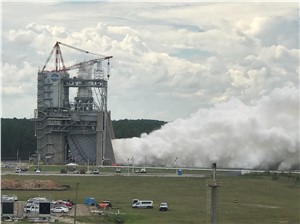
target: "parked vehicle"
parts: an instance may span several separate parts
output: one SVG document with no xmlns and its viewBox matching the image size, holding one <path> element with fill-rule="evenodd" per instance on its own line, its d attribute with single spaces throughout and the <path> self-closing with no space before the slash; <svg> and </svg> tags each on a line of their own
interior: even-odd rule
<svg viewBox="0 0 300 224">
<path fill-rule="evenodd" d="M 102 202 L 97 204 L 97 207 L 100 209 L 112 208 L 112 204 L 110 200 L 106 200 L 102 201 Z"/>
<path fill-rule="evenodd" d="M 23 171 L 19 168 L 16 168 L 15 173 L 21 173 Z"/>
<path fill-rule="evenodd" d="M 2 202 L 3 200 L 10 201 L 17 201 L 18 199 L 18 197 L 17 196 L 13 194 L 14 195 L 1 195 L 1 198 Z"/>
<path fill-rule="evenodd" d="M 159 211 L 167 211 L 168 209 L 168 204 L 165 202 L 161 202 L 163 203 L 160 203 Z"/>
<path fill-rule="evenodd" d="M 141 200 L 137 202 L 133 204 L 132 203 L 132 208 L 153 208 L 153 201 L 147 200 Z"/>
<path fill-rule="evenodd" d="M 142 168 L 140 172 L 141 173 L 146 173 L 146 168 Z"/>
<path fill-rule="evenodd" d="M 116 173 L 121 173 L 121 168 L 116 168 Z"/>
<path fill-rule="evenodd" d="M 28 168 L 24 167 L 23 168 L 22 166 L 21 171 L 24 172 L 28 171 Z"/>
<path fill-rule="evenodd" d="M 59 207 L 55 207 L 51 209 L 52 212 L 57 213 L 65 213 L 69 212 L 69 209 L 65 207 L 61 206 Z"/>
<path fill-rule="evenodd" d="M 75 202 L 68 199 L 64 199 L 61 201 L 67 202 L 73 205 L 74 203 Z"/>
<path fill-rule="evenodd" d="M 29 213 L 30 211 L 31 205 L 25 205 L 24 208 L 24 212 Z"/>
<path fill-rule="evenodd" d="M 34 204 L 30 205 L 26 205 L 24 208 L 24 212 L 29 213 L 38 213 L 39 211 L 39 204 Z"/>
<path fill-rule="evenodd" d="M 92 174 L 99 174 L 100 173 L 98 169 L 94 169 L 92 172 Z"/>
<path fill-rule="evenodd" d="M 140 200 L 138 199 L 133 199 L 131 204 L 133 205 L 134 204 L 138 202 Z"/>
<path fill-rule="evenodd" d="M 68 207 L 70 209 L 71 207 L 72 209 L 73 203 L 67 201 L 59 200 L 58 201 L 54 201 L 52 202 L 53 206 L 53 207 L 57 207 L 64 206 Z"/>
<path fill-rule="evenodd" d="M 61 207 L 67 208 L 67 209 L 71 210 L 71 207 L 69 207 L 63 204 L 59 205 L 53 205 L 52 208 Z"/>
<path fill-rule="evenodd" d="M 27 200 L 26 206 L 30 206 L 36 204 L 37 204 L 42 201 L 42 202 L 49 201 L 47 198 L 43 197 L 34 197 L 36 198 L 31 198 Z"/>
<path fill-rule="evenodd" d="M 24 212 L 29 213 L 38 213 L 39 211 L 39 206 L 41 202 L 48 202 L 50 203 L 48 199 L 44 197 L 34 197 L 36 198 L 32 198 L 28 199 L 24 208 Z"/>
</svg>

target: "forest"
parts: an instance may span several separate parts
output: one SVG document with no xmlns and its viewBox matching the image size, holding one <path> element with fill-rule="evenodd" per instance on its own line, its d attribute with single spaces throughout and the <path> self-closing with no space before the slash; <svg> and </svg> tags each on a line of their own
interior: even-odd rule
<svg viewBox="0 0 300 224">
<path fill-rule="evenodd" d="M 23 119 L 11 118 L 1 118 L 1 160 L 17 160 L 17 158 L 23 160 L 27 160 L 31 154 L 36 152 L 36 140 L 35 136 L 34 123 L 32 120 L 24 118 Z M 158 129 L 167 122 L 155 120 L 141 119 L 135 120 L 125 119 L 123 120 L 114 120 L 112 121 L 116 139 L 117 138 L 126 138 L 139 137 L 143 132 L 148 134 L 153 131 Z"/>
</svg>

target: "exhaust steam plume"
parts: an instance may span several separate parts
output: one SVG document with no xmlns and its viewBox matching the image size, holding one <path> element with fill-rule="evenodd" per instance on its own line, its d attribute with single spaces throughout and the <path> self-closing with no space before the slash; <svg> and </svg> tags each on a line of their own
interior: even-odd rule
<svg viewBox="0 0 300 224">
<path fill-rule="evenodd" d="M 117 162 L 126 164 L 128 159 L 134 157 L 134 164 L 144 164 L 146 159 L 146 164 L 156 165 L 188 167 L 209 167 L 212 162 L 217 162 L 219 167 L 234 168 L 246 168 L 277 169 L 281 170 L 294 169 L 299 169 L 299 94 L 298 89 L 294 88 L 285 87 L 280 89 L 275 89 L 267 96 L 265 96 L 258 100 L 255 105 L 249 106 L 242 102 L 237 98 L 233 98 L 227 102 L 216 105 L 209 109 L 201 109 L 186 119 L 179 119 L 162 126 L 160 129 L 149 134 L 142 134 L 140 138 L 122 139 L 117 139 L 113 141 L 114 150 Z"/>
</svg>

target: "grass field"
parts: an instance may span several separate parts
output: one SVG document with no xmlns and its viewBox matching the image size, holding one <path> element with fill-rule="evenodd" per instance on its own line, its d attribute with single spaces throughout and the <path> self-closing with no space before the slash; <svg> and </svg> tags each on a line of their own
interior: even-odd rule
<svg viewBox="0 0 300 224">
<path fill-rule="evenodd" d="M 54 199 L 63 199 L 68 198 L 74 201 L 76 183 L 79 182 L 78 193 L 78 203 L 84 203 L 84 198 L 88 196 L 93 197 L 98 201 L 105 199 L 111 199 L 114 209 L 126 214 L 118 217 L 102 217 L 98 216 L 78 217 L 77 220 L 87 223 L 114 223 L 116 219 L 121 219 L 123 223 L 138 224 L 175 224 L 210 223 L 209 212 L 209 196 L 210 190 L 206 185 L 207 178 L 177 176 L 171 177 L 121 176 L 59 176 L 46 176 L 4 175 L 1 179 L 49 179 L 63 185 L 69 185 L 72 189 L 65 191 L 2 191 L 2 194 L 16 194 L 20 200 L 26 200 L 31 197 L 38 196 L 45 196 Z M 299 216 L 300 212 L 300 186 L 290 181 L 275 181 L 269 176 L 221 176 L 222 185 L 219 189 L 218 194 L 218 223 L 229 224 L 235 223 L 242 224 L 258 223 L 269 224 L 280 223 L 289 224 L 299 224 L 300 220 Z M 133 198 L 154 200 L 154 209 L 131 209 L 130 204 Z M 168 202 L 170 210 L 166 212 L 159 212 L 158 207 L 160 202 Z M 236 194 L 239 203 L 233 203 Z"/>
</svg>

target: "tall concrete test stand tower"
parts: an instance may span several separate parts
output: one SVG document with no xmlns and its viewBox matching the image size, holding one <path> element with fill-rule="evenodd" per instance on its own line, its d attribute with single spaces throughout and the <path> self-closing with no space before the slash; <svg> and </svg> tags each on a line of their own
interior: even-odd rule
<svg viewBox="0 0 300 224">
<path fill-rule="evenodd" d="M 114 133 L 110 113 L 107 109 L 107 85 L 109 77 L 110 65 L 110 60 L 113 56 L 104 56 L 93 53 L 59 42 L 56 42 L 43 68 L 38 72 L 37 89 L 37 108 L 35 111 L 35 129 L 37 140 L 37 159 L 48 164 L 59 164 L 73 162 L 80 164 L 90 163 L 96 165 L 111 165 L 115 163 L 115 159 L 111 139 L 114 139 Z M 94 59 L 78 63 L 68 67 L 65 66 L 61 52 L 60 45 L 88 54 L 98 56 Z M 55 58 L 55 69 L 51 70 L 46 70 L 47 65 L 54 52 Z M 70 100 L 70 88 L 77 90 L 76 96 Z M 77 75 L 71 78 L 68 71 L 78 69 Z M 102 68 L 102 62 L 107 62 L 107 69 Z"/>
</svg>

